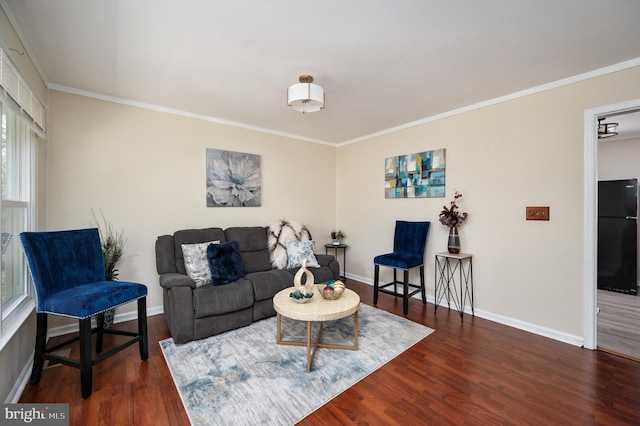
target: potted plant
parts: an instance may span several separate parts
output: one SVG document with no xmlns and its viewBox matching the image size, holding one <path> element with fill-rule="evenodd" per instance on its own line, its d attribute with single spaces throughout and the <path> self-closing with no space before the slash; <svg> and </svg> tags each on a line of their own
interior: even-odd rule
<svg viewBox="0 0 640 426">
<path fill-rule="evenodd" d="M 105 272 L 105 277 L 107 281 L 113 281 L 118 280 L 118 269 L 115 267 L 122 256 L 126 240 L 122 231 L 115 231 L 112 226 L 105 218 L 101 210 L 102 222 L 102 226 L 96 218 L 95 212 L 91 210 L 92 217 L 99 231 L 104 260 Z M 105 317 L 104 328 L 110 328 L 113 324 L 115 308 L 105 312 Z"/>
<path fill-rule="evenodd" d="M 460 252 L 460 242 L 457 228 L 468 218 L 468 213 L 466 212 L 461 213 L 458 211 L 459 207 L 456 202 L 462 197 L 462 194 L 456 190 L 454 193 L 454 198 L 450 203 L 450 207 L 444 206 L 439 215 L 439 221 L 444 225 L 449 227 L 450 229 L 448 240 L 448 251 L 451 253 L 456 254 Z"/>
<path fill-rule="evenodd" d="M 343 237 L 344 239 L 344 233 L 343 235 L 342 231 L 338 230 L 339 231 L 333 231 L 331 232 L 332 244 L 335 245 L 340 245 L 341 241 L 340 241 Z"/>
</svg>

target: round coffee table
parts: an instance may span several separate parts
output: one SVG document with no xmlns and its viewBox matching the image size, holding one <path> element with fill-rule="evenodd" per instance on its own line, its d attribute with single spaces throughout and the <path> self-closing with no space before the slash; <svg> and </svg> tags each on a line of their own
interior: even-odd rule
<svg viewBox="0 0 640 426">
<path fill-rule="evenodd" d="M 360 298 L 354 291 L 347 288 L 338 300 L 327 300 L 322 297 L 316 284 L 313 297 L 309 302 L 302 304 L 295 301 L 290 297 L 290 293 L 294 291 L 294 287 L 287 288 L 276 294 L 273 299 L 273 305 L 277 315 L 277 325 L 276 336 L 277 344 L 297 346 L 307 346 L 307 372 L 310 372 L 312 363 L 318 348 L 350 350 L 358 350 L 358 313 Z M 354 345 L 340 345 L 321 342 L 324 321 L 334 320 L 346 317 L 354 313 Z M 295 320 L 307 322 L 307 331 L 306 342 L 294 341 L 285 341 L 281 339 L 281 316 Z M 312 322 L 320 322 L 320 326 L 314 343 L 311 338 Z"/>
</svg>

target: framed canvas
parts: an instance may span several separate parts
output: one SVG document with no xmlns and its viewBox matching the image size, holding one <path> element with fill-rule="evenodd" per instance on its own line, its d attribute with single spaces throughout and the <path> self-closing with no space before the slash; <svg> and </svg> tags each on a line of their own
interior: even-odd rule
<svg viewBox="0 0 640 426">
<path fill-rule="evenodd" d="M 385 158 L 385 198 L 436 198 L 445 196 L 445 148 L 417 153 Z"/>
<path fill-rule="evenodd" d="M 252 207 L 261 206 L 261 159 L 259 155 L 222 150 L 214 149 L 206 149 L 206 189 L 207 207 Z"/>
</svg>

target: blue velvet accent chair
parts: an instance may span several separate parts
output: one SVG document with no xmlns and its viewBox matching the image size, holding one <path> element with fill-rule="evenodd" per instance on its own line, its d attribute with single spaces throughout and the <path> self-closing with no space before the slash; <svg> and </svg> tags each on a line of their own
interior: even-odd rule
<svg viewBox="0 0 640 426">
<path fill-rule="evenodd" d="M 396 221 L 395 228 L 393 252 L 376 256 L 374 260 L 375 269 L 374 274 L 374 297 L 373 304 L 377 305 L 379 292 L 389 294 L 403 298 L 403 311 L 406 316 L 408 312 L 408 299 L 421 291 L 423 304 L 426 304 L 425 280 L 424 275 L 424 258 L 426 242 L 429 230 L 430 222 L 420 222 Z M 393 281 L 383 285 L 379 285 L 379 270 L 380 266 L 393 268 Z M 420 285 L 409 283 L 409 271 L 419 266 Z M 403 270 L 403 282 L 397 281 L 397 269 Z M 397 284 L 402 284 L 403 288 L 402 294 L 398 292 Z M 393 286 L 393 290 L 387 289 L 388 286 Z"/>
<path fill-rule="evenodd" d="M 82 398 L 90 397 L 92 390 L 92 366 L 137 342 L 142 360 L 148 359 L 148 347 L 146 305 L 147 287 L 143 284 L 121 281 L 106 281 L 103 254 L 98 229 L 88 229 L 48 232 L 22 232 L 20 237 L 35 289 L 37 321 L 35 352 L 30 384 L 39 384 L 45 359 L 80 369 Z M 104 311 L 137 300 L 138 316 L 138 333 L 104 328 Z M 46 349 L 47 319 L 49 314 L 79 319 L 79 334 L 74 337 L 52 347 Z M 101 355 L 104 334 L 113 334 L 134 337 Z M 51 352 L 79 341 L 80 361 L 59 356 Z M 96 358 L 92 353 L 92 333 L 96 333 Z M 92 329 L 91 316 L 96 316 L 96 327 Z"/>
</svg>

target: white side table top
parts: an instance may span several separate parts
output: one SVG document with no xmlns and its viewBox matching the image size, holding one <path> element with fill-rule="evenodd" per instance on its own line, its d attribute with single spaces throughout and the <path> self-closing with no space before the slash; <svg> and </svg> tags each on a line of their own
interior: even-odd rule
<svg viewBox="0 0 640 426">
<path fill-rule="evenodd" d="M 469 253 L 462 253 L 454 254 L 447 251 L 446 252 L 442 252 L 436 253 L 435 257 L 436 256 L 441 257 L 446 257 L 454 259 L 462 260 L 463 259 L 471 258 L 473 255 Z"/>
</svg>

